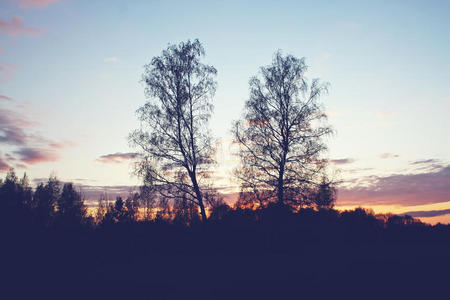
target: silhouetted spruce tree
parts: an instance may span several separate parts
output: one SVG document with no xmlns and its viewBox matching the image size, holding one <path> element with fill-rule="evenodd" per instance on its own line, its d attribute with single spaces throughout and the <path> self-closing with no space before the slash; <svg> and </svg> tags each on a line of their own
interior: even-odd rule
<svg viewBox="0 0 450 300">
<path fill-rule="evenodd" d="M 326 177 L 323 177 L 321 182 L 320 183 L 313 191 L 310 197 L 311 197 L 312 203 L 318 208 L 333 208 L 334 205 L 336 200 L 337 192 L 336 188 L 333 183 L 329 181 Z"/>
<path fill-rule="evenodd" d="M 30 210 L 32 205 L 32 198 L 33 194 L 32 189 L 30 185 L 29 179 L 26 173 L 25 172 L 20 182 L 19 189 L 21 201 L 20 200 L 21 204 L 25 209 Z"/>
<path fill-rule="evenodd" d="M 211 114 L 212 108 L 210 101 L 215 92 L 216 84 L 214 77 L 218 71 L 212 66 L 202 63 L 201 59 L 205 53 L 204 48 L 198 40 L 188 41 L 175 45 L 171 45 L 158 56 L 153 58 L 150 64 L 146 66 L 143 79 L 146 85 L 146 95 L 150 100 L 137 111 L 142 127 L 130 134 L 130 143 L 141 150 L 142 158 L 136 172 L 143 178 L 144 184 L 155 187 L 163 198 L 170 199 L 176 199 L 186 194 L 186 199 L 196 205 L 200 210 L 203 222 L 207 220 L 204 197 L 205 180 L 208 174 L 207 169 L 213 162 L 213 146 L 207 124 Z"/>
<path fill-rule="evenodd" d="M 75 190 L 72 183 L 66 183 L 63 187 L 61 194 L 57 201 L 57 216 L 59 224 L 77 225 L 82 223 L 84 218 L 86 215 L 86 208 L 83 201 L 80 193 Z"/>
<path fill-rule="evenodd" d="M 30 207 L 32 195 L 32 191 L 25 173 L 23 177 L 20 181 L 12 168 L 7 173 L 4 181 L 0 182 L 0 221 L 6 224 L 11 223 L 10 225 L 24 222 L 28 223 L 30 218 Z"/>
<path fill-rule="evenodd" d="M 124 202 L 122 197 L 121 196 L 117 196 L 114 205 L 114 214 L 115 222 L 116 222 L 120 223 L 125 221 L 126 217 L 126 213 L 125 202 Z"/>
<path fill-rule="evenodd" d="M 0 195 L 1 205 L 4 210 L 10 209 L 19 205 L 20 201 L 18 190 L 19 186 L 19 182 L 18 178 L 15 173 L 14 169 L 11 168 L 7 173 L 4 181 L 1 186 L 0 191 Z"/>
<path fill-rule="evenodd" d="M 236 175 L 241 182 L 241 191 L 254 193 L 254 200 L 262 203 L 273 202 L 284 204 L 302 205 L 309 190 L 320 182 L 321 173 L 324 168 L 324 161 L 320 157 L 326 148 L 323 142 L 323 138 L 332 133 L 331 128 L 322 122 L 327 118 L 318 101 L 319 97 L 327 90 L 327 85 L 322 83 L 316 78 L 309 83 L 305 76 L 307 68 L 303 58 L 299 59 L 291 55 L 284 56 L 280 52 L 276 52 L 271 64 L 260 69 L 260 74 L 250 79 L 250 97 L 246 102 L 243 118 L 234 124 L 234 140 L 239 146 L 240 166 L 236 171 Z"/>
<path fill-rule="evenodd" d="M 46 184 L 41 183 L 37 186 L 33 195 L 32 208 L 37 219 L 39 223 L 45 226 L 49 226 L 55 216 L 56 210 L 56 204 L 60 196 L 60 183 L 58 179 L 54 176 L 50 176 Z"/>
</svg>

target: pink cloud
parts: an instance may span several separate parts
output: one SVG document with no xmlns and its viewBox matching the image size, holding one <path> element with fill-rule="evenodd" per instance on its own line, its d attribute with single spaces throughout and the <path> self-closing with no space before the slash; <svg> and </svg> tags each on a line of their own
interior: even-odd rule
<svg viewBox="0 0 450 300">
<path fill-rule="evenodd" d="M 61 0 L 17 0 L 18 3 L 20 8 L 30 8 L 34 7 L 39 8 L 43 8 L 49 5 L 50 4 L 59 2 Z"/>
<path fill-rule="evenodd" d="M 100 156 L 96 161 L 104 163 L 120 163 L 124 161 L 133 159 L 137 157 L 138 155 L 138 153 L 115 153 L 113 154 L 109 154 Z"/>
<path fill-rule="evenodd" d="M 24 168 L 24 164 L 35 164 L 44 162 L 55 161 L 59 159 L 58 151 L 74 143 L 66 141 L 56 142 L 29 131 L 36 125 L 36 122 L 31 121 L 24 117 L 24 115 L 12 110 L 0 108 L 0 147 L 7 145 L 14 147 L 17 150 L 4 154 L 8 162 L 14 162 L 15 166 L 20 168 Z"/>
<path fill-rule="evenodd" d="M 13 154 L 19 155 L 21 161 L 26 163 L 29 164 L 34 164 L 38 163 L 55 161 L 59 159 L 59 157 L 56 152 L 55 152 L 51 150 L 36 148 L 23 148 L 13 152 L 15 153 Z"/>
<path fill-rule="evenodd" d="M 29 27 L 24 26 L 23 21 L 23 19 L 19 17 L 13 17 L 10 21 L 6 21 L 0 20 L 0 31 L 5 33 L 11 36 L 17 36 L 21 35 L 32 36 L 39 36 L 42 32 L 42 30 L 37 28 Z"/>
<path fill-rule="evenodd" d="M 427 204 L 445 202 L 450 201 L 450 165 L 445 166 L 441 166 L 438 170 L 415 174 L 396 174 L 384 177 L 371 177 L 366 180 L 366 184 L 351 187 L 339 188 L 338 195 L 338 201 L 339 205 L 402 205 L 406 206 Z"/>
<path fill-rule="evenodd" d="M 14 167 L 18 169 L 27 169 L 27 166 L 25 164 L 17 163 Z"/>
<path fill-rule="evenodd" d="M 11 101 L 12 101 L 14 100 L 10 97 L 4 95 L 0 95 L 0 100 Z"/>
<path fill-rule="evenodd" d="M 62 142 L 54 142 L 49 144 L 50 147 L 54 149 L 63 149 L 70 146 L 74 146 L 74 143 L 69 141 L 66 141 Z"/>
<path fill-rule="evenodd" d="M 13 78 L 14 76 L 15 71 L 19 68 L 17 65 L 11 64 L 3 64 L 5 65 L 0 65 L 0 82 L 4 82 L 9 80 Z"/>
<path fill-rule="evenodd" d="M 335 165 L 339 165 L 350 164 L 354 162 L 355 160 L 356 159 L 348 158 L 344 158 L 342 159 L 336 159 L 330 160 L 330 163 Z"/>
<path fill-rule="evenodd" d="M 379 155 L 380 158 L 385 159 L 392 158 L 396 158 L 400 156 L 398 154 L 388 153 L 383 153 Z"/>
<path fill-rule="evenodd" d="M 10 167 L 0 156 L 0 171 L 6 171 L 10 169 Z"/>
<path fill-rule="evenodd" d="M 30 125 L 28 121 L 22 118 L 20 115 L 13 111 L 6 109 L 0 109 L 0 144 L 19 145 L 24 145 L 28 138 L 28 135 L 24 132 L 24 128 Z"/>
</svg>

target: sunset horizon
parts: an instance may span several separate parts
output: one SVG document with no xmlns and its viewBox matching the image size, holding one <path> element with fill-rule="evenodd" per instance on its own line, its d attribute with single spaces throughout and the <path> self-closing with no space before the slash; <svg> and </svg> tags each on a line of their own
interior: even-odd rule
<svg viewBox="0 0 450 300">
<path fill-rule="evenodd" d="M 86 191 L 87 201 L 98 201 L 98 190 L 111 190 L 123 196 L 143 183 L 133 173 L 137 152 L 128 144 L 128 134 L 139 125 L 135 111 L 147 101 L 141 76 L 145 65 L 167 45 L 198 38 L 206 50 L 205 62 L 212 64 L 217 70 L 217 91 L 212 100 L 214 107 L 209 124 L 217 149 L 213 176 L 215 186 L 227 199 L 240 190 L 233 172 L 238 163 L 231 133 L 232 123 L 241 117 L 245 101 L 249 98 L 248 81 L 261 67 L 269 64 L 277 50 L 305 59 L 308 79 L 318 78 L 330 84 L 329 92 L 320 98 L 334 134 L 326 138 L 329 177 L 339 183 L 336 208 L 359 207 L 371 208 L 378 212 L 408 213 L 430 223 L 450 222 L 450 145 L 448 141 L 450 98 L 447 82 L 450 76 L 448 20 L 443 12 L 449 5 L 443 2 L 430 7 L 420 2 L 358 5 L 332 3 L 301 7 L 289 1 L 280 6 L 263 1 L 256 9 L 275 18 L 270 25 L 247 13 L 254 9 L 248 2 L 229 5 L 210 3 L 199 9 L 182 4 L 156 2 L 152 5 L 141 2 L 131 3 L 96 1 L 92 11 L 86 3 L 70 0 L 8 0 L 0 3 L 0 176 L 4 177 L 11 167 L 20 175 L 26 172 L 35 186 L 53 173 L 63 182 L 71 182 Z M 296 18 L 296 12 L 305 17 Z"/>
</svg>

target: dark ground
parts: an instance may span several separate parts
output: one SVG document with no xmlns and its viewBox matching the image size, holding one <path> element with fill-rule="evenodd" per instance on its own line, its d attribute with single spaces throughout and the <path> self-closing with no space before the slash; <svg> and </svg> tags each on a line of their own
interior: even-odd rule
<svg viewBox="0 0 450 300">
<path fill-rule="evenodd" d="M 328 224 L 328 234 L 318 237 L 327 227 L 307 232 L 312 229 L 300 226 L 286 235 L 285 227 L 267 230 L 267 225 L 225 227 L 211 223 L 206 230 L 200 225 L 196 228 L 188 228 L 165 224 L 117 224 L 109 228 L 72 231 L 65 230 L 5 233 L 2 246 L 3 299 L 330 299 L 449 299 L 450 239 L 447 227 L 415 226 L 401 226 L 397 228 L 378 228 L 376 232 L 361 225 L 343 231 Z"/>
</svg>

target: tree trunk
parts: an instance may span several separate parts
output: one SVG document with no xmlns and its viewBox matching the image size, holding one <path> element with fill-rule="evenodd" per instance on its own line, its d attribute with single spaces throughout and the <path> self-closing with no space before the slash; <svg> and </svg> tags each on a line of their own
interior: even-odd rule
<svg viewBox="0 0 450 300">
<path fill-rule="evenodd" d="M 202 222 L 205 223 L 207 222 L 207 218 L 205 209 L 202 199 L 201 201 L 200 199 L 199 204 L 201 210 Z"/>
<path fill-rule="evenodd" d="M 202 221 L 204 224 L 207 220 L 206 212 L 205 207 L 203 201 L 203 196 L 198 185 L 198 184 L 195 173 L 191 173 L 191 171 L 189 175 L 190 175 L 194 190 L 195 193 L 197 198 L 198 204 L 200 208 L 201 212 Z"/>
<path fill-rule="evenodd" d="M 277 186 L 277 200 L 281 207 L 284 203 L 284 184 L 283 180 L 284 172 L 284 168 L 282 167 L 279 174 Z"/>
</svg>

